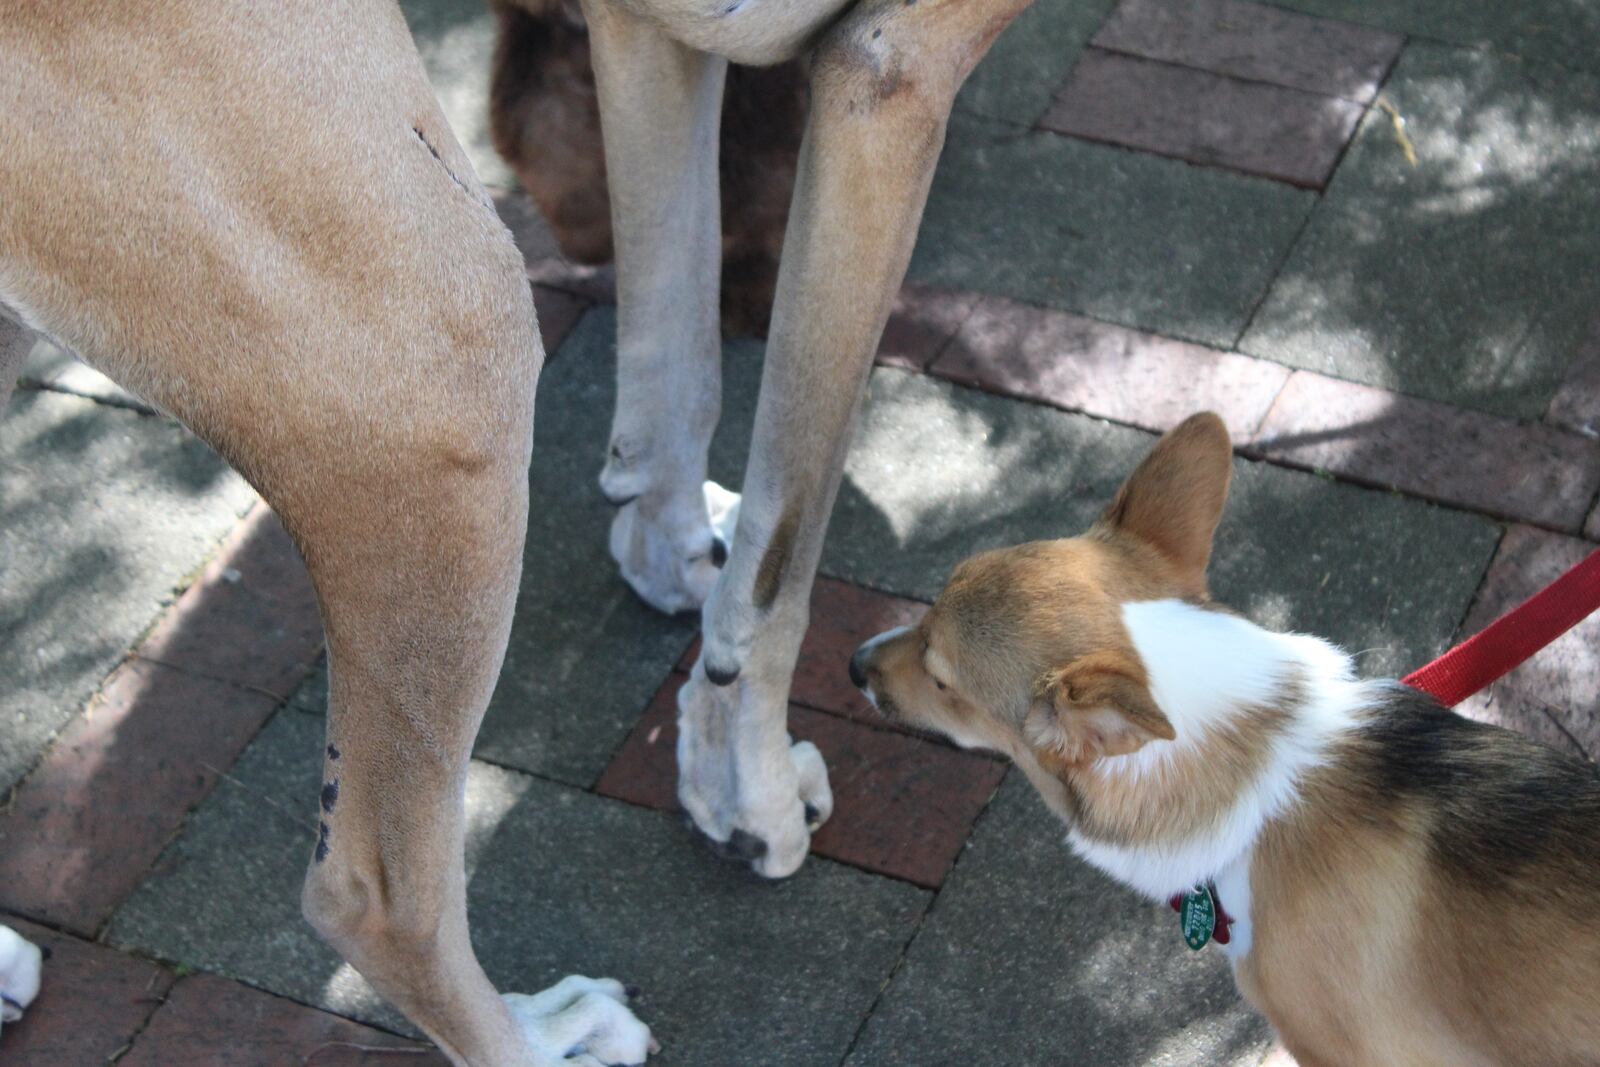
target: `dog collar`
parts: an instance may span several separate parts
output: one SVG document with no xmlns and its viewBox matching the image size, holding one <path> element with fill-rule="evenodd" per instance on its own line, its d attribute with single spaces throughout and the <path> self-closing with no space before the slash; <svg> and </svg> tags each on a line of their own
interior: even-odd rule
<svg viewBox="0 0 1600 1067">
<path fill-rule="evenodd" d="M 1225 945 L 1231 941 L 1230 926 L 1233 921 L 1221 905 L 1214 883 L 1207 882 L 1170 898 L 1170 906 L 1179 914 L 1181 930 L 1186 944 L 1193 950 L 1198 951 L 1211 941 Z"/>
</svg>

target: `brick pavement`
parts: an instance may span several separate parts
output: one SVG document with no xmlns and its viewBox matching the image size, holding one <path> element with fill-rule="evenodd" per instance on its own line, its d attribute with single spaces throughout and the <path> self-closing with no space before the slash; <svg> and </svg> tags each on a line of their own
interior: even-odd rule
<svg viewBox="0 0 1600 1067">
<path fill-rule="evenodd" d="M 888 327 L 827 550 L 792 696 L 791 729 L 824 749 L 839 805 L 802 876 L 782 887 L 753 887 L 699 853 L 656 812 L 673 808 L 672 698 L 695 651 L 688 623 L 656 620 L 615 590 L 590 485 L 608 415 L 609 273 L 560 264 L 527 201 L 508 189 L 495 198 L 528 258 L 551 367 L 542 386 L 534 494 L 548 505 L 533 530 L 518 629 L 469 791 L 474 914 L 492 974 L 528 988 L 573 965 L 651 975 L 643 1013 L 669 1040 L 661 1063 L 732 1062 L 740 1018 L 777 1037 L 763 1055 L 776 1063 L 1056 1062 L 1141 1063 L 1286 1063 L 1213 965 L 1174 953 L 1163 918 L 1072 861 L 1018 779 L 997 763 L 878 723 L 842 677 L 847 652 L 861 637 L 914 616 L 952 562 L 973 547 L 1072 531 L 1155 433 L 1202 406 L 1221 412 L 1241 452 L 1237 493 L 1217 556 L 1217 588 L 1262 622 L 1315 629 L 1374 652 L 1365 668 L 1399 671 L 1484 625 L 1600 542 L 1600 327 L 1583 286 L 1600 199 L 1600 140 L 1587 125 L 1600 73 L 1551 5 L 1391 3 L 1124 0 L 1034 8 L 964 90 L 912 274 Z M 42 352 L 1 431 L 41 484 L 69 484 L 52 464 L 83 426 L 102 453 L 96 478 L 134 491 L 158 473 L 207 507 L 170 506 L 181 550 L 154 558 L 124 525 L 77 522 L 69 493 L 6 498 L 0 535 L 59 541 L 54 528 L 94 530 L 80 551 L 112 560 L 89 593 L 115 608 L 93 635 L 106 650 L 78 665 L 61 656 L 85 631 L 67 581 L 26 585 L 0 576 L 0 610 L 34 620 L 9 654 L 28 697 L 7 734 L 14 786 L 0 809 L 0 914 L 54 951 L 38 1006 L 0 1037 L 0 1063 L 441 1063 L 390 1032 L 405 1028 L 298 924 L 293 888 L 306 855 L 296 813 L 312 804 L 321 635 L 305 578 L 275 519 L 246 502 L 138 401 L 60 356 Z M 1592 759 L 1600 757 L 1592 620 L 1462 709 Z M 482 69 L 487 23 L 470 4 L 418 0 L 406 6 L 466 144 L 492 179 L 471 85 Z M 736 482 L 760 349 L 736 342 L 726 359 L 728 413 L 713 460 L 719 477 Z M 1180 983 L 1192 1014 L 1168 1018 L 1148 998 Z M 554 847 L 567 859 L 552 873 L 524 859 Z M 1404 120 L 1413 167 L 1386 103 Z"/>
</svg>

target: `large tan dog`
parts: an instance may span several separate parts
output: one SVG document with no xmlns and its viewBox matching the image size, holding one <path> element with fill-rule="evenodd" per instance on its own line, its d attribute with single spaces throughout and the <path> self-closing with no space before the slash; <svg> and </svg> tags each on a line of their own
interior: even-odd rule
<svg viewBox="0 0 1600 1067">
<path fill-rule="evenodd" d="M 616 983 L 573 979 L 536 998 L 498 998 L 475 959 L 467 934 L 462 856 L 464 780 L 472 742 L 503 657 L 522 557 L 534 391 L 542 354 L 522 262 L 437 107 L 393 0 L 8 0 L 0 6 L 0 402 L 36 334 L 50 338 L 187 423 L 255 484 L 299 543 L 321 600 L 332 669 L 325 778 L 338 786 L 306 883 L 303 906 L 313 926 L 458 1063 L 482 1067 L 641 1062 L 650 1040 Z M 700 828 L 770 877 L 795 871 L 832 802 L 820 756 L 785 732 L 787 687 L 806 622 L 809 590 L 870 361 L 905 269 L 957 86 L 1027 0 L 590 0 L 585 5 L 600 99 L 617 250 L 620 305 L 619 404 L 601 485 L 620 508 L 611 542 L 627 579 L 664 611 L 706 606 L 704 660 L 682 693 L 681 799 Z M 746 494 L 727 568 L 717 571 L 704 473 L 719 401 L 717 123 L 726 61 L 769 63 L 811 51 L 811 104 L 781 268 Z"/>
<path fill-rule="evenodd" d="M 1220 419 L 1195 416 L 1166 436 L 1124 485 L 1098 524 L 1082 537 L 986 553 L 963 562 L 919 626 L 878 636 L 856 652 L 850 672 L 887 716 L 1010 755 L 1069 827 L 1073 848 L 1093 865 L 1158 901 L 1186 897 L 1185 934 L 1197 947 L 1212 935 L 1230 957 L 1240 989 L 1266 1015 L 1302 1067 L 1595 1067 L 1600 1056 L 1600 772 L 1506 730 L 1467 721 L 1397 682 L 1357 682 L 1349 656 L 1315 638 L 1266 631 L 1209 601 L 1205 572 L 1230 478 L 1231 447 Z"/>
</svg>

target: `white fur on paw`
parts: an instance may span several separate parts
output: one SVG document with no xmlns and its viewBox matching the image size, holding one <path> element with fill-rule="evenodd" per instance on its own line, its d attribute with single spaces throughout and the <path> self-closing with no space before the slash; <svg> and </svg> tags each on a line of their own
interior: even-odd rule
<svg viewBox="0 0 1600 1067">
<path fill-rule="evenodd" d="M 611 979 L 592 979 L 575 975 L 536 995 L 506 994 L 501 995 L 534 1051 L 549 1059 L 587 1067 L 643 1064 L 657 1047 L 647 1026 L 626 1007 L 627 995 L 622 984 Z"/>
<path fill-rule="evenodd" d="M 705 482 L 699 495 L 675 497 L 664 502 L 647 496 L 621 506 L 613 520 L 609 536 L 609 549 L 623 576 L 639 597 L 656 610 L 669 614 L 698 609 L 706 602 L 721 573 L 716 545 L 722 525 L 728 526 L 728 534 L 722 537 L 724 549 L 731 544 L 732 522 L 737 519 L 738 496 Z"/>
<path fill-rule="evenodd" d="M 33 1002 L 39 991 L 42 975 L 42 951 L 8 927 L 0 925 L 0 1023 L 11 1023 L 20 1020 L 24 1010 Z"/>
<path fill-rule="evenodd" d="M 708 514 L 709 522 L 714 534 L 722 541 L 725 546 L 731 548 L 736 530 L 741 500 L 741 495 L 729 490 L 712 481 L 706 481 L 702 487 Z"/>
<path fill-rule="evenodd" d="M 814 744 L 807 740 L 791 744 L 790 757 L 795 766 L 799 781 L 799 797 L 806 809 L 808 828 L 814 832 L 827 822 L 833 811 L 834 802 L 825 762 L 820 752 Z"/>
</svg>

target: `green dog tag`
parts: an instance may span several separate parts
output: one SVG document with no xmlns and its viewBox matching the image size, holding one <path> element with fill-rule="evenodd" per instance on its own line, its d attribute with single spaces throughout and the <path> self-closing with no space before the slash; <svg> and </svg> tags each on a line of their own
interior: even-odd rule
<svg viewBox="0 0 1600 1067">
<path fill-rule="evenodd" d="M 1209 886 L 1198 886 L 1183 895 L 1179 911 L 1181 928 L 1185 942 L 1193 950 L 1200 951 L 1211 939 L 1216 926 L 1217 908 Z"/>
</svg>

